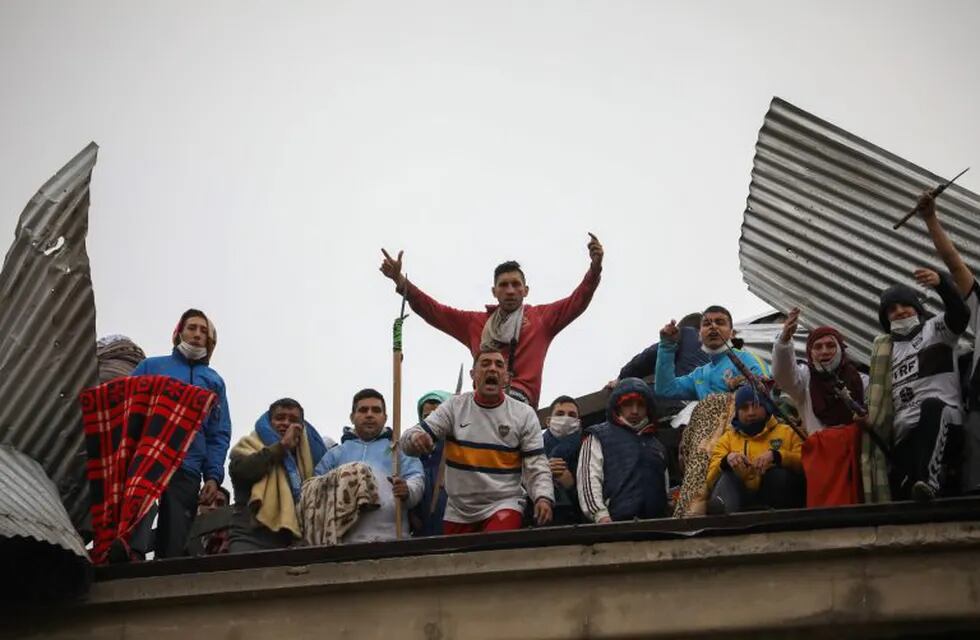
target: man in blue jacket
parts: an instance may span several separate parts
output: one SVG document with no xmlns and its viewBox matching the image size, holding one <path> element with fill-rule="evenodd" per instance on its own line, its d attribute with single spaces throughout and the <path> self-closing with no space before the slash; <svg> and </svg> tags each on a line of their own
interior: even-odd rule
<svg viewBox="0 0 980 640">
<path fill-rule="evenodd" d="M 673 320 L 662 329 L 654 383 L 655 394 L 659 397 L 684 400 L 701 400 L 713 393 L 734 392 L 744 381 L 742 374 L 728 355 L 728 345 L 733 346 L 733 352 L 740 362 L 756 376 L 769 376 L 768 369 L 761 359 L 747 351 L 739 349 L 741 342 L 733 337 L 733 324 L 731 314 L 723 307 L 714 304 L 703 311 L 700 332 L 701 347 L 711 360 L 686 375 L 677 375 L 676 362 L 681 332 L 679 326 Z"/>
<path fill-rule="evenodd" d="M 216 343 L 216 329 L 204 313 L 196 309 L 189 309 L 183 313 L 172 336 L 173 350 L 170 355 L 147 358 L 137 365 L 131 375 L 164 375 L 216 393 L 218 399 L 211 412 L 204 422 L 201 431 L 194 435 L 182 466 L 174 474 L 160 499 L 157 534 L 154 546 L 156 558 L 165 558 L 186 555 L 186 542 L 198 505 L 212 503 L 218 495 L 224 476 L 224 463 L 230 445 L 231 427 L 229 408 L 223 378 L 208 365 Z"/>
<path fill-rule="evenodd" d="M 387 418 L 384 397 L 377 391 L 371 388 L 362 390 L 353 396 L 351 418 L 353 429 L 345 428 L 340 445 L 328 450 L 315 469 L 315 475 L 323 475 L 346 463 L 359 462 L 368 464 L 374 472 L 379 491 L 380 509 L 362 512 L 353 527 L 342 538 L 343 544 L 387 541 L 396 539 L 395 516 L 395 500 L 403 501 L 402 526 L 403 537 L 407 537 L 409 532 L 408 511 L 420 502 L 424 491 L 425 479 L 421 462 L 416 458 L 400 453 L 400 476 L 396 477 L 392 475 L 392 430 L 385 427 Z"/>
</svg>

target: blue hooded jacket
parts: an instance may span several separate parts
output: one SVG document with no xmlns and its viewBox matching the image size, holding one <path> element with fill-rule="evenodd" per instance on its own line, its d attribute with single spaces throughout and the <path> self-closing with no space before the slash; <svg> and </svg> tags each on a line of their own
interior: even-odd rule
<svg viewBox="0 0 980 640">
<path fill-rule="evenodd" d="M 305 429 L 314 469 L 330 447 L 336 445 L 331 441 L 328 445 L 312 425 L 304 420 Z M 272 427 L 268 410 L 255 422 L 255 431 L 265 446 L 271 446 L 280 442 L 281 438 L 278 432 Z M 295 456 L 288 451 L 283 461 L 295 502 L 299 502 L 301 492 L 302 482 Z"/>
<path fill-rule="evenodd" d="M 603 465 L 603 496 L 608 505 L 610 516 L 614 521 L 630 520 L 634 518 L 659 518 L 665 516 L 667 503 L 666 450 L 654 434 L 655 427 L 651 425 L 638 433 L 632 429 L 619 423 L 615 411 L 621 397 L 630 393 L 638 393 L 645 399 L 648 416 L 653 421 L 656 411 L 653 392 L 645 382 L 637 378 L 628 378 L 617 384 L 610 396 L 606 411 L 606 422 L 590 428 L 586 431 L 598 439 L 602 447 Z"/>
<path fill-rule="evenodd" d="M 709 355 L 710 362 L 695 369 L 687 375 L 677 377 L 675 367 L 675 358 L 678 346 L 676 342 L 666 341 L 660 342 L 654 385 L 654 390 L 657 396 L 686 400 L 700 400 L 714 393 L 728 392 L 727 379 L 742 375 L 726 353 Z M 737 349 L 733 351 L 750 371 L 760 376 L 769 376 L 768 368 L 760 358 L 745 350 Z"/>
<path fill-rule="evenodd" d="M 224 479 L 225 461 L 230 446 L 231 426 L 229 407 L 226 394 L 225 384 L 221 376 L 207 364 L 199 361 L 190 361 L 175 347 L 171 355 L 148 358 L 139 363 L 130 376 L 163 375 L 214 392 L 219 398 L 203 424 L 202 430 L 193 436 L 187 455 L 181 467 L 182 471 L 205 480 L 215 480 L 220 487 Z"/>
<path fill-rule="evenodd" d="M 444 452 L 445 440 L 437 440 L 433 452 L 427 455 L 423 455 L 418 458 L 422 464 L 425 476 L 425 488 L 422 499 L 413 510 L 413 517 L 422 524 L 421 529 L 412 532 L 417 536 L 427 536 L 442 535 L 443 529 L 443 518 L 448 497 L 444 486 L 439 489 L 439 494 L 433 510 L 433 493 L 437 484 L 440 464 Z M 422 408 L 425 403 L 431 401 L 437 401 L 441 404 L 452 396 L 447 391 L 432 391 L 420 397 L 417 403 L 418 420 L 422 422 Z"/>
<path fill-rule="evenodd" d="M 376 469 L 383 470 L 386 475 L 390 475 L 392 471 L 391 428 L 384 428 L 374 440 L 364 441 L 360 439 L 352 428 L 345 426 L 340 445 L 329 449 L 316 466 L 314 475 L 322 475 L 343 464 L 351 462 L 364 462 Z M 400 452 L 400 465 L 401 477 L 406 479 L 418 475 L 423 475 L 422 465 L 418 458 L 408 456 Z"/>
</svg>

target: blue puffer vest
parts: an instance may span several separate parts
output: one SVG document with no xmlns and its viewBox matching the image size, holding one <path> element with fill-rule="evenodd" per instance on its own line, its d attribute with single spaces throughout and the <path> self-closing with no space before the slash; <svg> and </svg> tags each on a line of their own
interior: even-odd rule
<svg viewBox="0 0 980 640">
<path fill-rule="evenodd" d="M 653 428 L 639 434 L 628 428 L 614 423 L 614 409 L 620 397 L 627 393 L 640 393 L 645 397 L 650 415 L 654 413 L 653 395 L 648 385 L 641 380 L 633 378 L 621 381 L 610 396 L 607 412 L 607 422 L 590 428 L 588 432 L 598 438 L 602 448 L 603 462 L 603 492 L 613 521 L 630 520 L 636 518 L 660 518 L 665 516 L 667 503 L 665 482 L 666 454 L 664 447 L 654 435 Z"/>
</svg>

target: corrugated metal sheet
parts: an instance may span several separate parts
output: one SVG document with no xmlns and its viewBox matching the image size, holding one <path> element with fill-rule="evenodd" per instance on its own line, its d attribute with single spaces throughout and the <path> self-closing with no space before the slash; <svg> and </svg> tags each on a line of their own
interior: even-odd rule
<svg viewBox="0 0 980 640">
<path fill-rule="evenodd" d="M 7 254 L 0 277 L 0 444 L 8 444 L 36 459 L 54 482 L 73 522 L 78 526 L 87 513 L 87 486 L 84 476 L 85 455 L 77 393 L 97 380 L 95 306 L 85 241 L 88 225 L 89 186 L 99 147 L 93 142 L 43 185 L 24 210 L 17 225 L 15 240 Z"/>
<path fill-rule="evenodd" d="M 36 461 L 8 446 L 0 445 L 0 538 L 31 538 L 39 542 L 55 545 L 88 561 L 88 557 L 82 540 L 76 531 L 61 501 L 56 488 Z"/>
<path fill-rule="evenodd" d="M 919 218 L 895 232 L 890 226 L 913 206 L 919 193 L 942 182 L 943 178 L 851 134 L 780 99 L 774 98 L 760 131 L 740 243 L 740 266 L 749 289 L 779 311 L 798 304 L 803 310 L 802 322 L 809 327 L 827 323 L 840 329 L 850 341 L 852 356 L 866 364 L 874 337 L 880 333 L 876 309 L 880 292 L 895 281 L 914 284 L 911 273 L 918 266 L 942 266 Z M 980 196 L 955 184 L 937 200 L 941 220 L 969 264 L 980 265 Z M 938 297 L 930 293 L 926 306 L 933 312 L 939 311 Z M 964 167 L 948 167 L 949 178 Z"/>
</svg>

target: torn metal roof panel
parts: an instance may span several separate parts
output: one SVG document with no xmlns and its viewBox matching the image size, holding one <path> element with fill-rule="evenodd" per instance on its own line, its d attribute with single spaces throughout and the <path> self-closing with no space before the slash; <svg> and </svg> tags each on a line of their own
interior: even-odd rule
<svg viewBox="0 0 980 640">
<path fill-rule="evenodd" d="M 942 267 L 920 218 L 915 218 L 897 231 L 891 227 L 915 204 L 918 194 L 945 181 L 939 176 L 779 99 L 774 97 L 759 134 L 740 243 L 740 265 L 747 288 L 779 311 L 800 305 L 804 326 L 833 325 L 847 336 L 853 358 L 867 365 L 873 338 L 880 333 L 877 317 L 878 294 L 896 281 L 913 284 L 912 271 L 919 266 Z M 980 196 L 954 183 L 937 201 L 941 220 L 969 265 L 980 266 Z M 930 292 L 925 304 L 932 313 L 940 311 L 939 298 Z M 950 167 L 950 177 L 963 167 Z"/>
<path fill-rule="evenodd" d="M 82 541 L 62 503 L 59 493 L 41 466 L 32 458 L 9 446 L 0 445 L 0 566 L 17 580 L 0 581 L 0 598 L 5 602 L 29 600 L 49 602 L 53 599 L 73 596 L 83 592 L 92 581 L 92 568 Z"/>
<path fill-rule="evenodd" d="M 0 444 L 7 444 L 37 460 L 55 484 L 76 527 L 83 521 L 88 510 L 84 444 L 77 395 L 83 388 L 94 385 L 97 379 L 95 304 L 85 243 L 88 226 L 89 187 L 99 147 L 92 142 L 39 189 L 19 218 L 14 241 L 6 255 L 0 279 Z"/>
</svg>

